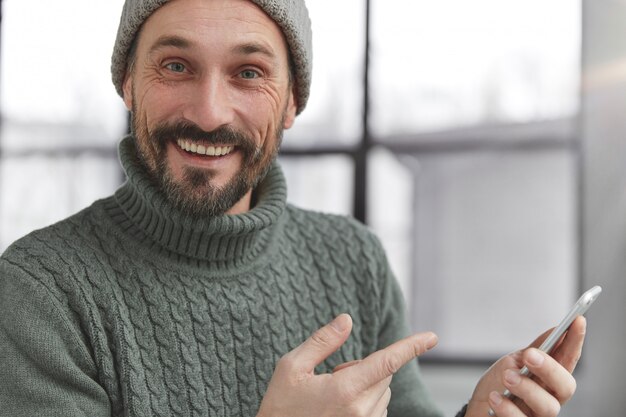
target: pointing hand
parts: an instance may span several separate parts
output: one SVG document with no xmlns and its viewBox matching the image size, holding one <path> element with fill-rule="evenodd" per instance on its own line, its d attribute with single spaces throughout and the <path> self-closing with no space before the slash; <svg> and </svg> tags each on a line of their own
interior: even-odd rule
<svg viewBox="0 0 626 417">
<path fill-rule="evenodd" d="M 384 417 L 391 397 L 389 385 L 394 374 L 404 365 L 436 345 L 437 337 L 432 333 L 421 333 L 410 336 L 370 355 L 362 360 L 338 366 L 332 374 L 315 375 L 314 368 L 322 362 L 345 343 L 352 329 L 352 322 L 349 315 L 342 314 L 316 332 L 302 344 L 282 357 L 277 365 L 262 403 L 257 417 L 330 417 L 334 416 L 351 417 Z"/>
</svg>

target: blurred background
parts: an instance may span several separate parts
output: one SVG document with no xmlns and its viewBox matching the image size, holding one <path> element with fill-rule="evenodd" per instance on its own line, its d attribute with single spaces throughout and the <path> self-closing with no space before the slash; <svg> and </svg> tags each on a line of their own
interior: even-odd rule
<svg viewBox="0 0 626 417">
<path fill-rule="evenodd" d="M 612 417 L 625 415 L 626 362 L 622 355 L 625 333 L 626 209 L 626 1 L 622 0 L 412 0 L 308 0 L 314 32 L 314 72 L 310 103 L 285 137 L 281 158 L 288 182 L 291 203 L 321 211 L 354 215 L 380 235 L 405 296 L 411 324 L 416 331 L 433 330 L 439 334 L 440 346 L 421 360 L 424 375 L 441 407 L 451 417 L 467 401 L 478 378 L 495 358 L 529 344 L 537 335 L 558 322 L 583 290 L 597 284 L 606 290 L 588 314 L 588 339 L 583 359 L 577 371 L 578 393 L 560 415 L 568 417 Z M 110 81 L 109 61 L 123 0 L 1 0 L 0 95 L 0 252 L 22 235 L 63 218 L 113 192 L 125 178 L 117 160 L 116 144 L 127 129 L 127 114 Z"/>
</svg>

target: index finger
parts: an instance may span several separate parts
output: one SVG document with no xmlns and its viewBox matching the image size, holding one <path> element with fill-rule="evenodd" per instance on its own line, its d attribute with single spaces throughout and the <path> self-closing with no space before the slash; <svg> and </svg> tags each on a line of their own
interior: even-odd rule
<svg viewBox="0 0 626 417">
<path fill-rule="evenodd" d="M 407 363 L 431 349 L 437 344 L 438 338 L 433 332 L 426 332 L 412 335 L 394 343 L 383 349 L 373 353 L 358 363 L 342 371 L 345 376 L 350 379 L 354 389 L 358 391 L 363 391 L 394 374 Z"/>
<path fill-rule="evenodd" d="M 581 356 L 586 332 L 586 320 L 583 316 L 579 316 L 572 324 L 568 330 L 563 340 L 553 352 L 552 355 L 561 365 L 571 373 L 575 368 Z"/>
<path fill-rule="evenodd" d="M 555 346 L 549 354 L 552 356 L 567 369 L 572 373 L 580 357 L 585 337 L 586 327 L 586 319 L 582 316 L 578 316 L 572 323 L 566 332 L 555 345 Z M 536 339 L 528 346 L 538 348 L 554 329 L 554 328 L 545 332 Z"/>
</svg>

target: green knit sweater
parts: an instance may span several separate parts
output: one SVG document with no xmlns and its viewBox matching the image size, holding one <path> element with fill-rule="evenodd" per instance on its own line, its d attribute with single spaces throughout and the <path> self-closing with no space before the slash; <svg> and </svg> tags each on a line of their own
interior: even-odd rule
<svg viewBox="0 0 626 417">
<path fill-rule="evenodd" d="M 378 241 L 365 227 L 346 217 L 325 215 L 302 210 L 287 204 L 285 180 L 277 164 L 254 192 L 255 208 L 242 215 L 197 219 L 188 217 L 170 207 L 137 162 L 133 139 L 127 138 L 120 143 L 120 157 L 129 179 L 114 195 L 57 224 L 32 233 L 13 244 L 0 258 L 0 416 L 29 416 L 255 416 L 278 358 L 304 341 L 315 330 L 342 312 L 350 313 L 355 324 L 348 342 L 316 370 L 327 373 L 340 363 L 364 357 L 402 337 L 406 332 L 402 298 Z M 438 416 L 421 382 L 415 361 L 394 376 L 389 416 Z"/>
</svg>

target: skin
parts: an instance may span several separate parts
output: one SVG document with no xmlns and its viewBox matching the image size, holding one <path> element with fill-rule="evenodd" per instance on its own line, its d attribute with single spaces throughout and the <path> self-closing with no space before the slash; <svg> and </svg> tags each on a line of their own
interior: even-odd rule
<svg viewBox="0 0 626 417">
<path fill-rule="evenodd" d="M 167 195 L 173 187 L 185 200 L 203 205 L 205 201 L 218 201 L 236 184 L 243 185 L 241 192 L 223 211 L 227 214 L 238 214 L 250 210 L 252 187 L 275 157 L 282 130 L 292 127 L 297 109 L 289 73 L 287 45 L 279 28 L 262 10 L 247 0 L 173 0 L 159 9 L 146 20 L 139 36 L 134 63 L 126 75 L 123 88 L 125 105 L 132 112 L 134 131 L 141 159 L 157 183 L 167 177 L 170 185 L 161 183 Z M 258 413 L 258 417 L 349 416 L 386 416 L 391 394 L 389 387 L 393 376 L 402 366 L 435 346 L 438 338 L 431 332 L 412 335 L 362 359 L 338 366 L 332 374 L 316 375 L 313 369 L 348 340 L 352 327 L 351 318 L 344 313 L 316 332 L 300 346 L 285 355 L 278 363 Z M 477 385 L 468 408 L 467 417 L 485 417 L 492 407 L 499 417 L 555 417 L 561 405 L 571 398 L 575 389 L 575 381 L 571 374 L 580 356 L 584 339 L 585 321 L 580 317 L 574 323 L 552 357 L 536 351 L 544 335 L 529 348 L 501 359 L 492 366 Z M 197 156 L 179 149 L 176 139 L 188 139 L 202 145 L 236 145 L 232 153 L 218 157 Z M 516 381 L 515 374 L 525 364 L 535 376 Z M 519 398 L 513 402 L 498 396 L 507 387 Z M 193 129 L 170 129 L 182 124 Z M 533 354 L 538 354 L 541 361 L 533 361 Z"/>
<path fill-rule="evenodd" d="M 211 189 L 226 189 L 237 173 L 252 169 L 245 163 L 242 148 L 238 146 L 231 154 L 220 157 L 200 157 L 181 150 L 174 141 L 180 137 L 169 137 L 161 150 L 152 136 L 159 126 L 181 123 L 191 124 L 205 132 L 214 132 L 221 128 L 229 128 L 241 134 L 256 148 L 262 165 L 258 171 L 262 172 L 275 157 L 282 130 L 291 127 L 295 118 L 296 104 L 289 74 L 287 46 L 280 28 L 260 9 L 247 0 L 174 0 L 161 7 L 146 20 L 140 33 L 133 67 L 128 71 L 123 87 L 125 104 L 132 113 L 134 130 L 142 160 L 156 179 L 166 175 L 186 193 L 187 198 L 202 201 Z M 238 214 L 249 210 L 251 205 L 251 189 L 246 189 L 244 194 L 226 210 L 226 214 Z M 189 172 L 204 173 L 210 179 L 204 183 L 190 180 Z M 217 146 L 229 144 L 218 139 L 213 144 Z M 256 179 L 250 179 L 250 186 L 254 185 Z"/>
<path fill-rule="evenodd" d="M 389 387 L 394 373 L 405 364 L 436 346 L 437 336 L 430 332 L 415 334 L 399 341 L 363 359 L 339 365 L 332 374 L 315 375 L 314 368 L 335 351 L 348 339 L 353 324 L 348 315 L 343 314 L 319 330 L 300 346 L 287 354 L 280 360 L 271 381 L 257 417 L 295 416 L 300 417 L 318 416 L 331 417 L 378 417 L 387 415 L 387 408 L 392 394 Z M 500 358 L 481 378 L 468 405 L 465 417 L 486 417 L 490 408 L 496 412 L 497 417 L 555 417 L 560 411 L 561 406 L 571 398 L 577 385 L 571 374 L 579 360 L 585 336 L 586 323 L 584 317 L 577 317 L 561 342 L 550 356 L 535 349 L 548 335 L 550 330 L 541 335 L 527 348 Z M 534 376 L 521 378 L 515 383 L 508 382 L 524 365 L 528 366 Z M 513 401 L 503 398 L 500 394 L 506 387 L 519 397 Z M 535 354 L 539 355 L 540 360 L 536 361 Z"/>
<path fill-rule="evenodd" d="M 562 406 L 572 397 L 576 389 L 576 382 L 572 374 L 581 356 L 586 332 L 586 321 L 584 317 L 578 317 L 572 324 L 565 336 L 550 355 L 536 349 L 552 330 L 547 331 L 539 337 L 527 348 L 505 356 L 495 363 L 481 379 L 470 401 L 466 416 L 485 416 L 484 411 L 492 408 L 498 417 L 552 417 L 558 415 Z M 512 401 L 499 395 L 507 388 L 518 398 Z M 533 377 L 519 377 L 518 372 L 526 364 Z"/>
<path fill-rule="evenodd" d="M 437 342 L 437 336 L 430 332 L 412 335 L 372 354 L 363 360 L 351 362 L 337 367 L 332 374 L 315 375 L 314 368 L 335 351 L 347 340 L 352 328 L 352 322 L 349 315 L 343 314 L 317 331 L 304 343 L 284 356 L 278 363 L 257 417 L 296 416 L 300 417 L 363 416 L 386 416 L 389 402 L 392 394 L 389 388 L 393 375 L 406 363 L 435 346 Z"/>
</svg>

